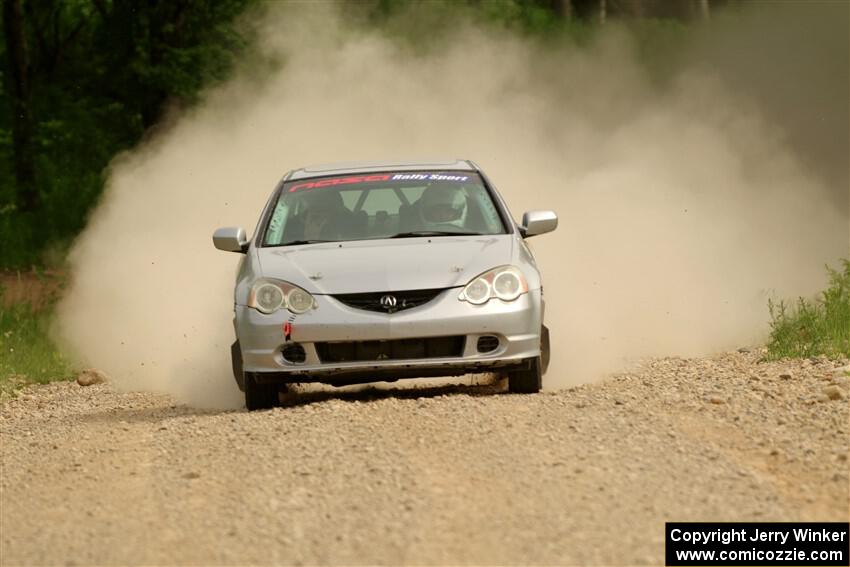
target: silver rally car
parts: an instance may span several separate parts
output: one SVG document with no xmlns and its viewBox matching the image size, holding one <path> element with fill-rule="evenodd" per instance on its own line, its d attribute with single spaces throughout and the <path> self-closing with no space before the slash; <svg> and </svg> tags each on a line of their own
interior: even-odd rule
<svg viewBox="0 0 850 567">
<path fill-rule="evenodd" d="M 234 317 L 236 340 L 232 347 L 233 371 L 249 410 L 273 407 L 287 384 L 313 382 L 343 385 L 421 377 L 454 376 L 479 372 L 496 372 L 507 376 L 510 392 L 537 393 L 549 360 L 549 336 L 545 324 L 542 278 L 525 239 L 556 229 L 558 216 L 552 211 L 527 211 L 518 226 L 492 184 L 472 161 L 452 161 L 422 163 L 372 163 L 316 166 L 290 171 L 278 184 L 264 209 L 252 241 L 243 228 L 219 228 L 212 237 L 217 249 L 244 254 L 236 279 Z"/>
</svg>

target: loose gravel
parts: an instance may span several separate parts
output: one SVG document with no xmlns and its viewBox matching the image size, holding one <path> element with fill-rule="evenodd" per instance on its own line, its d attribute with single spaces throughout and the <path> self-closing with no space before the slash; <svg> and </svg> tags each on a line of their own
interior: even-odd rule
<svg viewBox="0 0 850 567">
<path fill-rule="evenodd" d="M 601 383 L 532 395 L 494 394 L 493 388 L 445 388 L 416 392 L 304 395 L 268 412 L 203 411 L 177 405 L 164 395 L 114 392 L 107 383 L 84 387 L 72 382 L 30 388 L 0 407 L 0 560 L 1 564 L 147 564 L 663 564 L 664 521 L 848 521 L 849 378 L 837 367 L 848 363 L 818 359 L 773 363 L 758 362 L 764 353 L 756 349 L 700 359 L 667 358 L 650 360 L 634 370 Z"/>
</svg>

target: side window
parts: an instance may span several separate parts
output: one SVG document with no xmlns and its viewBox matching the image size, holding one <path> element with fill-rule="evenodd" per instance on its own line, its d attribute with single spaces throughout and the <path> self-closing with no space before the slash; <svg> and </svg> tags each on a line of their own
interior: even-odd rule
<svg viewBox="0 0 850 567">
<path fill-rule="evenodd" d="M 370 190 L 362 206 L 361 210 L 365 211 L 369 216 L 373 216 L 379 211 L 384 211 L 392 215 L 398 214 L 398 210 L 402 203 L 391 187 L 386 189 L 374 189 Z"/>
<path fill-rule="evenodd" d="M 344 206 L 350 211 L 353 211 L 362 193 L 362 190 L 345 190 L 340 192 L 342 197 Z"/>
<path fill-rule="evenodd" d="M 275 208 L 269 221 L 265 242 L 268 245 L 276 245 L 281 243 L 284 231 L 289 214 L 290 208 L 285 199 L 280 198 L 277 203 Z"/>
<path fill-rule="evenodd" d="M 499 232 L 503 226 L 498 212 L 492 200 L 484 187 L 477 186 L 466 186 L 465 191 L 477 207 L 481 214 L 489 232 Z"/>
<path fill-rule="evenodd" d="M 424 185 L 423 187 L 403 187 L 400 189 L 406 198 L 409 204 L 412 204 L 418 201 L 421 197 L 425 189 Z"/>
</svg>

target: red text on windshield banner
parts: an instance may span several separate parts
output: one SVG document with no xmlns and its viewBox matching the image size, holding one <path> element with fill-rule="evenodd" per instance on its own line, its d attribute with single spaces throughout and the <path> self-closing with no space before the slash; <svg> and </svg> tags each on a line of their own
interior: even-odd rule
<svg viewBox="0 0 850 567">
<path fill-rule="evenodd" d="M 376 175 L 354 176 L 324 179 L 302 183 L 289 187 L 288 192 L 295 192 L 302 189 L 310 189 L 326 187 L 347 184 L 354 184 L 367 182 L 386 181 L 390 180 L 392 174 L 374 174 Z"/>
</svg>

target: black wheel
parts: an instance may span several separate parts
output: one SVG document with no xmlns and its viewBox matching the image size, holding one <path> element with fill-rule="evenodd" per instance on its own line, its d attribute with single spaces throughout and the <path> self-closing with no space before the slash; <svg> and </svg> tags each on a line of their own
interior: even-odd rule
<svg viewBox="0 0 850 567">
<path fill-rule="evenodd" d="M 278 389 L 278 385 L 274 383 L 259 383 L 252 374 L 249 373 L 244 375 L 244 388 L 246 408 L 250 411 L 273 408 L 278 404 L 279 400 Z"/>
<path fill-rule="evenodd" d="M 542 374 L 546 373 L 548 369 L 550 361 L 550 344 L 549 329 L 543 324 L 541 334 L 541 368 Z"/>
<path fill-rule="evenodd" d="M 540 390 L 542 383 L 541 361 L 540 357 L 527 360 L 529 365 L 528 369 L 514 371 L 508 373 L 508 381 L 509 391 L 513 393 L 536 393 Z"/>
<path fill-rule="evenodd" d="M 234 377 L 240 390 L 245 391 L 244 381 L 243 364 L 240 344 L 238 340 L 231 345 L 231 351 L 232 369 Z"/>
</svg>

